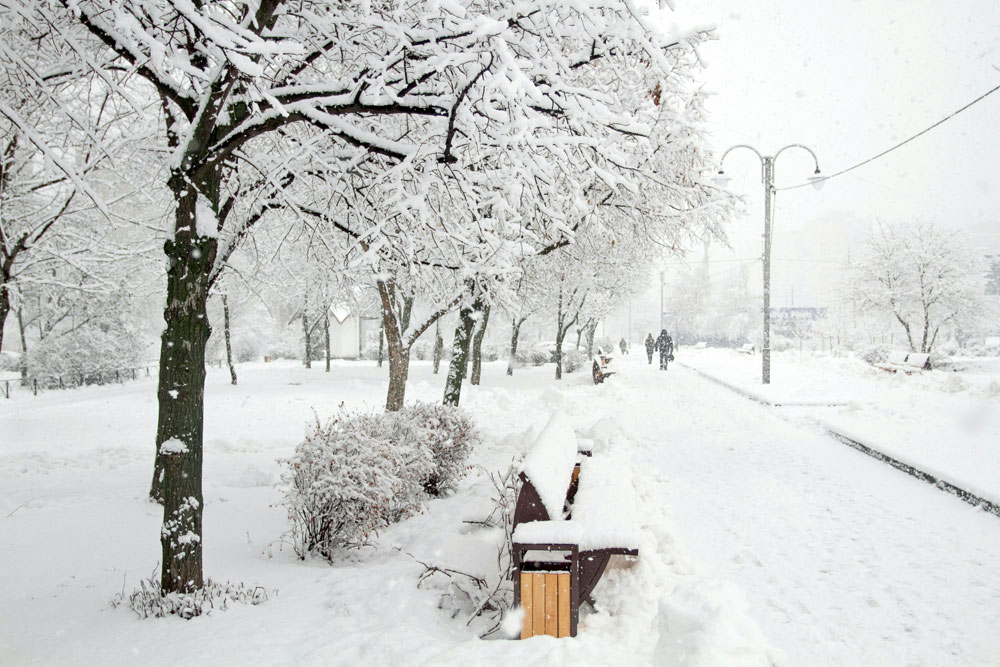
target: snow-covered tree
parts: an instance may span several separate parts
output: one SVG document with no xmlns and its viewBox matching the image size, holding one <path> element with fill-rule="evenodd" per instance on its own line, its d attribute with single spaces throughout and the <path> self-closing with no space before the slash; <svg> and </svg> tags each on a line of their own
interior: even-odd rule
<svg viewBox="0 0 1000 667">
<path fill-rule="evenodd" d="M 932 352 L 943 329 L 977 327 L 987 310 L 984 298 L 984 272 L 979 253 L 971 249 L 962 233 L 925 222 L 911 224 L 878 224 L 870 235 L 861 251 L 852 257 L 845 276 L 843 296 L 860 309 L 892 318 L 904 331 L 911 351 Z"/>
</svg>

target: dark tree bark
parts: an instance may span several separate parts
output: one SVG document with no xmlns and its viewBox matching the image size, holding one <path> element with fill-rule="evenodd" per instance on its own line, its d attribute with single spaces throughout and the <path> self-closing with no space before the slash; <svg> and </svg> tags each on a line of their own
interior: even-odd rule
<svg viewBox="0 0 1000 667">
<path fill-rule="evenodd" d="M 237 376 L 233 361 L 231 345 L 230 311 L 229 312 L 227 296 L 223 293 L 222 297 L 224 318 L 224 333 L 227 362 L 230 372 L 232 385 L 237 385 Z"/>
<path fill-rule="evenodd" d="M 306 305 L 304 303 L 302 314 L 302 322 L 304 338 L 304 367 L 311 370 L 311 359 L 312 355 L 311 342 L 311 335 L 310 328 L 308 324 L 308 313 Z"/>
<path fill-rule="evenodd" d="M 449 367 L 449 372 L 446 382 L 443 401 L 445 405 L 459 406 L 462 384 L 465 377 L 469 356 L 473 328 L 475 324 L 474 312 L 480 309 L 482 304 L 478 296 L 473 302 L 462 306 L 459 312 L 459 321 L 455 331 L 453 346 L 453 353 Z"/>
<path fill-rule="evenodd" d="M 441 360 L 443 355 L 443 350 L 444 346 L 440 331 L 440 324 L 438 321 L 435 328 L 435 341 L 433 351 L 433 374 L 438 374 Z"/>
<path fill-rule="evenodd" d="M 0 285 L 0 351 L 3 351 L 3 333 L 5 322 L 10 311 L 10 301 L 8 289 L 5 280 L 4 283 Z"/>
<path fill-rule="evenodd" d="M 404 344 L 396 302 L 396 291 L 395 284 L 390 281 L 377 281 L 377 286 L 382 306 L 382 328 L 384 332 L 389 354 L 390 375 L 386 403 L 386 411 L 391 412 L 400 410 L 404 406 L 406 383 L 408 376 L 408 371 L 410 352 L 409 346 Z"/>
<path fill-rule="evenodd" d="M 380 369 L 383 364 L 384 356 L 385 330 L 384 317 L 380 323 L 379 336 L 379 342 L 377 358 L 377 364 Z"/>
<path fill-rule="evenodd" d="M 580 309 L 578 308 L 571 318 L 567 320 L 569 313 L 565 311 L 567 301 L 564 298 L 564 291 L 560 286 L 557 313 L 557 333 L 555 342 L 556 350 L 556 359 L 555 380 L 562 380 L 563 353 L 562 350 L 564 338 L 570 329 L 576 322 L 579 317 Z M 577 290 L 573 290 L 570 294 L 568 301 L 571 304 Z M 582 309 L 582 302 L 580 306 Z"/>
<path fill-rule="evenodd" d="M 587 351 L 587 360 L 593 359 L 594 355 L 593 351 L 595 334 L 596 333 L 597 321 L 596 319 L 590 319 L 585 327 Z"/>
<path fill-rule="evenodd" d="M 512 376 L 515 363 L 519 339 L 519 334 L 521 327 L 527 318 L 525 316 L 520 318 L 512 318 L 512 331 L 509 358 L 507 370 L 507 375 Z"/>
<path fill-rule="evenodd" d="M 488 303 L 484 303 L 476 330 L 473 337 L 472 346 L 472 368 L 470 378 L 470 384 L 479 386 L 481 378 L 482 354 L 482 344 L 488 324 L 491 308 Z"/>
<path fill-rule="evenodd" d="M 331 364 L 330 332 L 329 325 L 329 306 L 325 310 L 324 321 L 323 319 L 324 327 L 325 357 L 325 372 L 330 372 Z"/>
<path fill-rule="evenodd" d="M 19 365 L 22 386 L 27 384 L 28 368 L 28 353 L 22 307 L 19 305 L 16 310 L 16 315 L 20 337 L 21 349 L 21 357 Z"/>
<path fill-rule="evenodd" d="M 150 496 L 163 502 L 161 585 L 165 592 L 190 592 L 203 587 L 202 548 L 202 463 L 205 351 L 210 332 L 207 308 L 211 271 L 217 255 L 217 239 L 209 236 L 195 236 L 196 203 L 199 188 L 218 212 L 219 174 L 215 172 L 197 189 L 184 174 L 175 172 L 170 178 L 170 188 L 177 203 L 174 239 L 165 242 L 164 251 L 168 259 L 167 296 L 164 317 L 166 326 L 162 335 L 157 396 L 159 405 L 156 462 Z"/>
</svg>

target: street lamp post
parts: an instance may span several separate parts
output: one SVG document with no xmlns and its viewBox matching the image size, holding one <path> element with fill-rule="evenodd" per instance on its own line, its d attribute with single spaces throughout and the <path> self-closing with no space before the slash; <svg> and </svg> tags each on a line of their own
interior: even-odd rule
<svg viewBox="0 0 1000 667">
<path fill-rule="evenodd" d="M 823 180 L 815 153 L 806 146 L 799 144 L 791 144 L 782 148 L 772 156 L 765 156 L 751 146 L 744 144 L 738 144 L 727 149 L 720 160 L 717 181 L 723 188 L 728 181 L 721 166 L 727 155 L 735 149 L 744 148 L 753 152 L 760 159 L 762 171 L 762 182 L 764 186 L 764 239 L 763 262 L 763 333 L 762 356 L 762 384 L 770 384 L 770 266 L 771 260 L 773 201 L 776 191 L 774 185 L 774 163 L 782 152 L 790 148 L 800 148 L 806 151 L 812 156 L 815 166 L 814 174 L 810 179 L 817 188 L 821 187 Z"/>
</svg>

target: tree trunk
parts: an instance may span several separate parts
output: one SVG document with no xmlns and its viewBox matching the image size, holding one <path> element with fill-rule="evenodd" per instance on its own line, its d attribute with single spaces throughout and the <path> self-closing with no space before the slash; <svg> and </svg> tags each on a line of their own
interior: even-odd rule
<svg viewBox="0 0 1000 667">
<path fill-rule="evenodd" d="M 562 350 L 565 334 L 567 330 L 562 327 L 558 327 L 555 343 L 556 352 L 555 355 L 556 364 L 555 375 L 556 380 L 562 380 L 562 368 L 563 354 Z"/>
<path fill-rule="evenodd" d="M 169 182 L 177 204 L 174 239 L 165 242 L 164 251 L 168 259 L 167 294 L 164 316 L 166 326 L 162 335 L 157 396 L 159 412 L 156 440 L 156 461 L 150 494 L 152 498 L 163 502 L 161 586 L 164 592 L 190 592 L 203 587 L 202 549 L 202 523 L 203 505 L 202 484 L 205 351 L 210 332 L 207 309 L 210 273 L 217 254 L 217 239 L 208 236 L 195 237 L 197 191 L 183 175 L 175 173 Z M 218 209 L 218 174 L 206 188 L 213 208 Z"/>
<path fill-rule="evenodd" d="M 433 374 L 438 374 L 441 360 L 443 355 L 443 340 L 440 333 L 440 324 L 438 321 L 435 328 L 435 340 L 433 352 Z"/>
<path fill-rule="evenodd" d="M 311 358 L 312 354 L 311 345 L 310 327 L 308 325 L 308 314 L 306 306 L 303 305 L 302 320 L 304 339 L 304 367 L 311 370 Z"/>
<path fill-rule="evenodd" d="M 232 385 L 237 385 L 237 376 L 232 356 L 231 343 L 230 312 L 228 306 L 227 295 L 222 295 L 224 319 L 224 333 L 227 362 L 230 372 Z"/>
<path fill-rule="evenodd" d="M 404 406 L 406 384 L 410 357 L 410 348 L 404 344 L 397 315 L 407 316 L 407 313 L 398 313 L 394 306 L 397 297 L 395 284 L 390 281 L 377 281 L 377 287 L 381 299 L 383 320 L 382 328 L 385 334 L 389 355 L 390 376 L 385 409 L 389 412 L 399 411 Z"/>
<path fill-rule="evenodd" d="M 453 345 L 453 353 L 450 361 L 449 372 L 446 382 L 443 401 L 445 405 L 459 406 L 462 384 L 464 379 L 469 355 L 469 351 L 473 328 L 475 324 L 473 313 L 478 309 L 480 302 L 478 298 L 471 304 L 462 306 L 459 312 L 459 322 L 456 328 Z"/>
<path fill-rule="evenodd" d="M 385 331 L 384 318 L 380 324 L 379 337 L 379 342 L 377 358 L 377 364 L 380 369 L 383 365 L 384 355 Z"/>
<path fill-rule="evenodd" d="M 581 327 L 576 330 L 577 335 L 576 338 L 575 350 L 579 350 L 581 344 L 581 340 L 583 332 L 585 327 Z"/>
<path fill-rule="evenodd" d="M 330 330 L 329 327 L 329 307 L 327 307 L 324 317 L 324 331 L 325 353 L 325 372 L 330 372 L 331 364 Z"/>
<path fill-rule="evenodd" d="M 470 377 L 470 384 L 479 386 L 481 378 L 482 352 L 481 350 L 482 344 L 488 324 L 491 308 L 489 304 L 485 302 L 472 342 L 472 369 Z"/>
<path fill-rule="evenodd" d="M 589 321 L 585 328 L 586 330 L 587 356 L 587 360 L 593 359 L 594 354 L 593 349 L 597 323 L 596 321 Z"/>
<path fill-rule="evenodd" d="M 0 353 L 3 349 L 3 334 L 5 322 L 10 311 L 10 301 L 8 289 L 6 284 L 0 284 Z"/>
<path fill-rule="evenodd" d="M 515 363 L 519 337 L 519 332 L 525 318 L 518 319 L 513 317 L 512 322 L 512 332 L 509 358 L 507 370 L 507 375 L 512 376 Z"/>
<path fill-rule="evenodd" d="M 19 365 L 22 385 L 27 385 L 28 367 L 28 352 L 26 342 L 26 338 L 22 307 L 18 305 L 16 313 L 21 345 L 21 350 L 22 354 Z"/>
</svg>

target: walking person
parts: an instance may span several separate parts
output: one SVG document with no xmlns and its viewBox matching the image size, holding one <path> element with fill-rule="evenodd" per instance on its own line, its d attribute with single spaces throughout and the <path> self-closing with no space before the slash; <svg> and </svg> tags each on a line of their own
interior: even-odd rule
<svg viewBox="0 0 1000 667">
<path fill-rule="evenodd" d="M 622 355 L 628 354 L 628 343 L 624 337 L 620 340 L 619 345 Z"/>
<path fill-rule="evenodd" d="M 659 352 L 660 370 L 667 370 L 668 361 L 673 360 L 673 342 L 666 329 L 663 329 L 655 342 L 654 346 Z"/>
<path fill-rule="evenodd" d="M 653 354 L 655 346 L 655 341 L 651 333 L 648 333 L 645 342 L 645 347 L 649 364 L 651 365 L 652 361 Z"/>
</svg>

